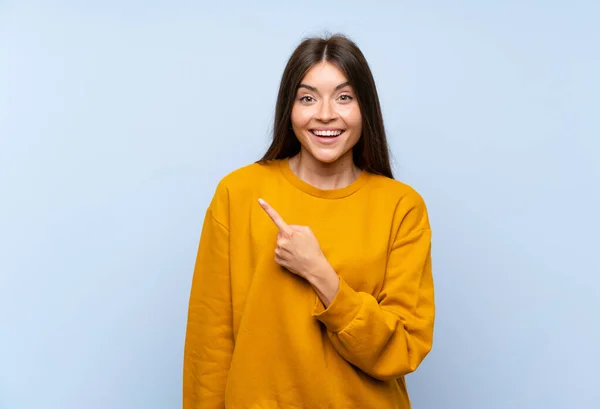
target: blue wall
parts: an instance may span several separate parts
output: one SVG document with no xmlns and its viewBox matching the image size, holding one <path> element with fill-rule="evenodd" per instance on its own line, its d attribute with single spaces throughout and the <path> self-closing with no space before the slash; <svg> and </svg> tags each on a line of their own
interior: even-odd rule
<svg viewBox="0 0 600 409">
<path fill-rule="evenodd" d="M 600 312 L 600 124 L 600 4 L 594 1 L 320 2 L 254 2 L 106 1 L 92 5 L 60 1 L 0 1 L 0 409 L 160 409 L 180 406 L 182 356 L 189 287 L 203 215 L 218 180 L 227 172 L 257 159 L 267 146 L 279 76 L 291 51 L 304 35 L 343 31 L 359 43 L 372 66 L 380 92 L 398 177 L 419 189 L 429 205 L 434 232 L 434 258 L 438 306 L 435 349 L 409 382 L 414 408 L 513 409 L 599 408 Z"/>
</svg>

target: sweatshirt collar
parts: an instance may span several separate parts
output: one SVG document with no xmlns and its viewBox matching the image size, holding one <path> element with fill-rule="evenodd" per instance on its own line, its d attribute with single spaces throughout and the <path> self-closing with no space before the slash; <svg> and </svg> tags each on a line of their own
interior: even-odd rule
<svg viewBox="0 0 600 409">
<path fill-rule="evenodd" d="M 369 173 L 363 170 L 359 175 L 352 183 L 345 187 L 336 189 L 321 189 L 310 184 L 299 178 L 291 169 L 289 165 L 289 158 L 280 159 L 280 168 L 285 178 L 298 189 L 313 196 L 326 199 L 340 199 L 351 195 L 356 192 L 365 185 L 369 177 Z"/>
</svg>

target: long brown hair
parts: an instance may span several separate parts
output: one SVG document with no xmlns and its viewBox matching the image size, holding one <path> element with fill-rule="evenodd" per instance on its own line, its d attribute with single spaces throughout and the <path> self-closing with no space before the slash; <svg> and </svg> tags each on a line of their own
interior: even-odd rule
<svg viewBox="0 0 600 409">
<path fill-rule="evenodd" d="M 325 61 L 335 64 L 345 75 L 355 91 L 361 114 L 363 133 L 353 149 L 353 159 L 356 166 L 366 171 L 393 178 L 390 162 L 390 155 L 377 91 L 373 75 L 363 54 L 356 44 L 344 35 L 338 34 L 326 37 L 314 37 L 303 40 L 292 54 L 284 70 L 281 80 L 276 104 L 272 143 L 258 163 L 291 157 L 300 152 L 301 146 L 292 129 L 291 122 L 291 114 L 297 90 L 303 77 L 315 64 Z"/>
</svg>

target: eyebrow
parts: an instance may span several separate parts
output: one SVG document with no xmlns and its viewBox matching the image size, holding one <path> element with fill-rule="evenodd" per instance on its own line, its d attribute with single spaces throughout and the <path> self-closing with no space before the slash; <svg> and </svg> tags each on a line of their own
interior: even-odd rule
<svg viewBox="0 0 600 409">
<path fill-rule="evenodd" d="M 317 88 L 306 84 L 301 83 L 298 88 L 305 88 L 313 92 L 318 92 Z M 334 91 L 337 91 L 345 87 L 350 85 L 349 82 L 345 82 L 340 84 L 335 87 Z"/>
</svg>

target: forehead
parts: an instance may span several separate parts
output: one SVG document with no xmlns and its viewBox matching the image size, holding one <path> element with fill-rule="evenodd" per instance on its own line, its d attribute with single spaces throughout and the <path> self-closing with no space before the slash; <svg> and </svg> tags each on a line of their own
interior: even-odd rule
<svg viewBox="0 0 600 409">
<path fill-rule="evenodd" d="M 348 81 L 342 70 L 332 63 L 326 61 L 318 63 L 309 69 L 309 70 L 303 78 L 302 83 L 320 88 L 333 88 L 340 84 Z"/>
</svg>

